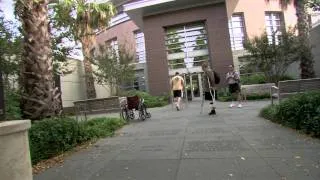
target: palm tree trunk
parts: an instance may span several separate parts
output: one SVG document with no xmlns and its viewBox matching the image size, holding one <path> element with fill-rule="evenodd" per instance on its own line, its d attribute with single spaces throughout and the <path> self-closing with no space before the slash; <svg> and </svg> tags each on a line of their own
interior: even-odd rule
<svg viewBox="0 0 320 180">
<path fill-rule="evenodd" d="M 61 108 L 59 100 L 60 95 L 57 88 L 55 88 L 53 77 L 52 55 L 50 33 L 49 35 L 48 16 L 48 11 L 47 7 L 49 0 L 42 0 L 38 1 L 30 0 L 21 0 L 17 2 L 17 9 L 20 9 L 19 15 L 21 19 L 23 29 L 24 41 L 23 46 L 24 50 L 22 58 L 21 74 L 22 76 L 22 97 L 21 106 L 24 118 L 35 120 L 38 120 L 42 118 L 53 116 L 61 112 Z"/>
<path fill-rule="evenodd" d="M 82 27 L 79 28 L 83 30 L 83 33 L 80 39 L 80 40 L 82 44 L 82 50 L 84 58 L 83 62 L 84 64 L 85 74 L 85 78 L 87 97 L 88 99 L 92 98 L 96 98 L 96 94 L 94 80 L 92 69 L 91 60 L 93 55 L 91 53 L 91 47 L 94 43 L 95 38 L 95 34 L 93 30 L 90 26 L 89 24 L 90 16 L 89 12 L 85 12 L 83 19 L 84 18 L 86 23 L 81 24 Z"/>
<path fill-rule="evenodd" d="M 94 83 L 94 79 L 92 69 L 91 60 L 92 56 L 90 50 L 90 45 L 92 45 L 92 37 L 89 36 L 91 35 L 88 35 L 81 38 L 83 52 L 84 54 L 84 60 L 83 60 L 85 72 L 85 80 L 86 86 L 87 98 L 96 98 L 96 93 Z"/>
<path fill-rule="evenodd" d="M 300 63 L 301 75 L 300 75 L 302 79 L 312 78 L 315 77 L 315 74 L 313 66 L 314 63 L 312 55 L 309 37 L 309 26 L 307 13 L 306 0 L 295 0 L 296 9 L 297 21 L 298 33 L 301 44 L 301 50 Z"/>
</svg>

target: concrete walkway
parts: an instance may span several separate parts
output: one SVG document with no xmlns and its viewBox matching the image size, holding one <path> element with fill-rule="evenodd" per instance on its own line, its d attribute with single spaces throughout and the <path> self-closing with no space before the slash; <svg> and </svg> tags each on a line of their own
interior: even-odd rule
<svg viewBox="0 0 320 180">
<path fill-rule="evenodd" d="M 200 102 L 194 102 L 180 112 L 173 111 L 170 106 L 162 108 L 152 109 L 152 118 L 144 122 L 136 121 L 124 127 L 117 137 L 100 140 L 94 147 L 85 151 L 79 152 L 68 158 L 62 167 L 52 168 L 41 174 L 34 177 L 35 180 L 229 180 L 320 180 L 320 141 L 300 134 L 292 130 L 273 123 L 258 117 L 259 110 L 270 102 L 260 101 L 258 102 L 249 102 L 241 109 L 229 109 L 227 103 L 218 103 L 217 108 L 218 115 L 212 118 L 205 113 L 200 116 Z"/>
</svg>

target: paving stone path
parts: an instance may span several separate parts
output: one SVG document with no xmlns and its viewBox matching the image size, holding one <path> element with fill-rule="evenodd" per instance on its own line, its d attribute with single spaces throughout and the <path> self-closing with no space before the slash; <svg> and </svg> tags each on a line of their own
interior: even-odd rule
<svg viewBox="0 0 320 180">
<path fill-rule="evenodd" d="M 35 180 L 320 180 L 320 141 L 300 134 L 288 128 L 273 123 L 258 117 L 259 110 L 270 102 L 265 101 L 249 102 L 241 109 L 229 109 L 227 103 L 217 103 L 217 109 L 218 115 L 212 118 L 205 113 L 200 115 L 200 101 L 190 103 L 186 108 L 179 112 L 172 110 L 170 106 L 161 108 L 151 109 L 152 118 L 144 122 L 135 121 L 121 129 L 118 136 L 100 140 L 90 149 L 76 153 L 67 159 L 63 166 L 51 168 L 43 173 L 34 177 Z"/>
</svg>

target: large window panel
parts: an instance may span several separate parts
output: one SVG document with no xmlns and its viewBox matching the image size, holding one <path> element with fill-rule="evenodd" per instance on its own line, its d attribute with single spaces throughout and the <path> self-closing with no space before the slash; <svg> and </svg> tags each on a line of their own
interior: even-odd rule
<svg viewBox="0 0 320 180">
<path fill-rule="evenodd" d="M 279 42 L 280 38 L 282 29 L 284 28 L 284 24 L 283 19 L 282 12 L 266 12 L 265 14 L 266 32 L 267 33 L 269 42 L 275 42 L 277 45 Z"/>
<path fill-rule="evenodd" d="M 231 46 L 232 50 L 240 50 L 244 49 L 243 44 L 244 41 L 246 36 L 245 27 L 244 18 L 242 13 L 236 13 L 238 14 L 233 14 L 231 18 L 228 23 L 229 29 L 230 38 Z"/>
<path fill-rule="evenodd" d="M 117 38 L 114 38 L 105 42 L 107 48 L 108 54 L 111 54 L 111 56 L 116 55 L 116 56 L 119 60 L 119 48 Z"/>
<path fill-rule="evenodd" d="M 138 32 L 135 32 L 136 48 L 136 61 L 139 63 L 145 63 L 146 61 L 145 43 L 144 33 L 140 31 L 136 31 Z"/>
<path fill-rule="evenodd" d="M 197 66 L 200 66 L 203 61 L 208 61 L 208 45 L 207 34 L 205 28 L 204 23 L 195 23 L 191 24 L 188 24 L 177 26 L 166 28 L 166 43 L 167 57 L 169 69 L 190 68 Z M 204 56 L 206 58 L 201 58 Z"/>
</svg>

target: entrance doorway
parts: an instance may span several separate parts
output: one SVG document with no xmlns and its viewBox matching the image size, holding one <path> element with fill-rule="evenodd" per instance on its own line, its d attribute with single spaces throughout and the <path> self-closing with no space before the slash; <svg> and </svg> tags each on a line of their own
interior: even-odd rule
<svg viewBox="0 0 320 180">
<path fill-rule="evenodd" d="M 179 74 L 183 77 L 185 84 L 185 89 L 184 94 L 188 97 L 188 101 L 189 100 L 199 99 L 202 98 L 203 91 L 202 86 L 202 74 L 198 72 L 197 73 L 181 74 Z M 171 78 L 174 76 L 171 76 L 170 79 L 171 81 Z"/>
<path fill-rule="evenodd" d="M 185 74 L 184 76 L 186 91 L 189 100 L 198 99 L 196 98 L 201 98 L 203 93 L 202 84 L 202 77 L 201 73 L 191 73 L 189 74 Z"/>
</svg>

